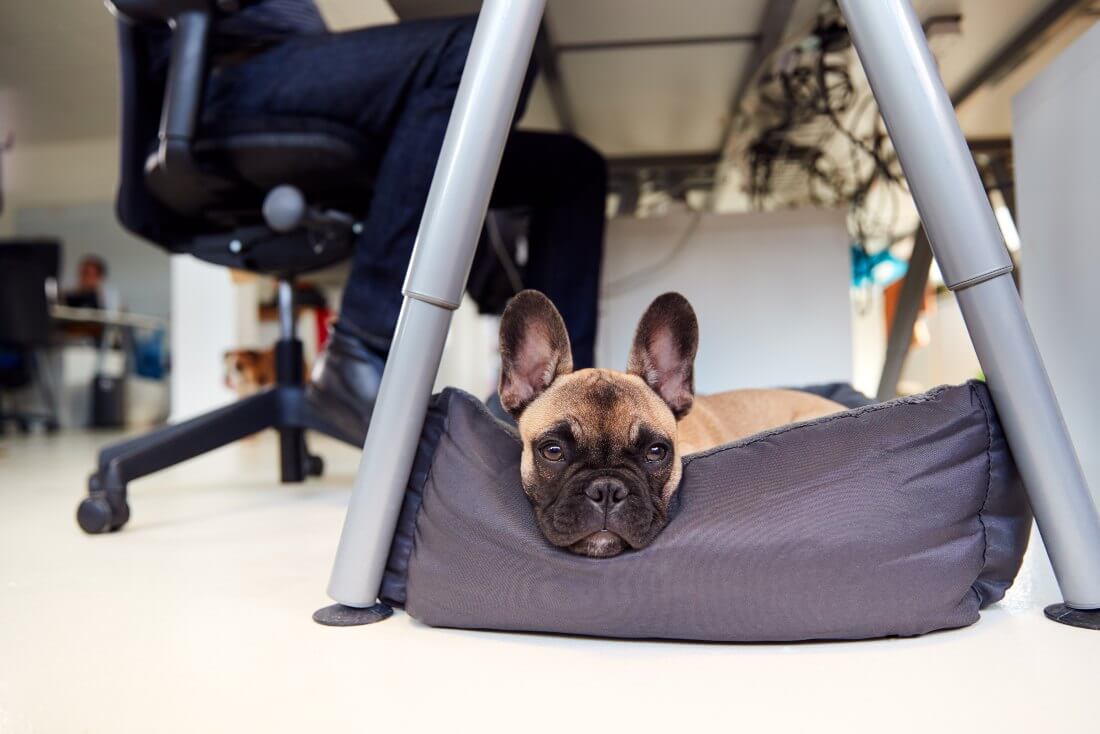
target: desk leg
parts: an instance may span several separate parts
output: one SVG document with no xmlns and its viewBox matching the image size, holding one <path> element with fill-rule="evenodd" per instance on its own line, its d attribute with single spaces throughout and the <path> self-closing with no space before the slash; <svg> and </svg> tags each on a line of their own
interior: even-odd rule
<svg viewBox="0 0 1100 734">
<path fill-rule="evenodd" d="M 955 292 L 1022 477 L 1065 602 L 1070 612 L 1047 609 L 1049 617 L 1080 626 L 1095 626 L 1100 613 L 1100 521 L 1011 276 L 1012 267 L 986 195 L 917 18 L 908 0 L 840 0 L 840 5 L 908 181 L 934 253 L 949 287 Z"/>
<path fill-rule="evenodd" d="M 338 604 L 317 613 L 314 618 L 321 623 L 348 625 L 382 619 L 376 601 L 419 436 L 453 310 L 460 302 L 543 10 L 545 0 L 486 0 L 482 7 L 432 183 L 404 287 L 405 297 L 338 547 L 328 593 Z M 362 609 L 362 617 L 355 617 L 355 608 Z"/>
</svg>

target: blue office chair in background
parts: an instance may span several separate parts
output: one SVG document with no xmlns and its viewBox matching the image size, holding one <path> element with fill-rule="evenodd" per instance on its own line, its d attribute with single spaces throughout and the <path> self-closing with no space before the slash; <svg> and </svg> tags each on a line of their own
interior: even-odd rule
<svg viewBox="0 0 1100 734">
<path fill-rule="evenodd" d="M 40 425 L 50 434 L 59 428 L 57 398 L 49 371 L 43 363 L 42 352 L 52 344 L 52 329 L 47 291 L 51 286 L 56 287 L 61 251 L 60 243 L 52 240 L 13 240 L 0 242 L 0 433 L 4 432 L 6 424 L 14 422 L 21 432 L 28 433 L 35 424 Z M 14 402 L 4 398 L 11 393 L 28 391 L 35 390 L 40 408 L 36 410 L 15 406 Z"/>
</svg>

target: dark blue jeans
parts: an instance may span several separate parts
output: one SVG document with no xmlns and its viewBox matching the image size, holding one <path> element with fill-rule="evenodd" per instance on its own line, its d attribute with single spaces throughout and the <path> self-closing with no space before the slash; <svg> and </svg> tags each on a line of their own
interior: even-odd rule
<svg viewBox="0 0 1100 734">
<path fill-rule="evenodd" d="M 356 249 L 341 308 L 340 323 L 384 352 L 392 336 L 401 303 L 401 288 L 471 40 L 475 19 L 464 18 L 403 23 L 336 34 L 294 38 L 244 63 L 224 69 L 213 77 L 208 91 L 207 118 L 259 112 L 327 118 L 356 128 L 386 148 L 376 175 L 376 186 Z M 576 367 L 593 365 L 600 267 L 602 258 L 607 177 L 604 159 L 584 143 L 569 135 L 513 131 L 507 143 L 491 203 L 499 207 L 530 207 L 529 256 L 523 274 L 524 286 L 544 291 L 561 310 L 572 342 Z M 522 113 L 533 75 L 529 73 L 516 116 Z"/>
</svg>

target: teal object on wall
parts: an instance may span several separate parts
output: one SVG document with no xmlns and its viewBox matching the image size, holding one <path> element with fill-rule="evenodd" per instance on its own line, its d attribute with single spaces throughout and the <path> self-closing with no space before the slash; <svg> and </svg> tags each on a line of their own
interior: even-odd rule
<svg viewBox="0 0 1100 734">
<path fill-rule="evenodd" d="M 857 244 L 853 244 L 851 248 L 852 264 L 852 286 L 858 288 L 873 284 L 885 287 L 893 283 L 905 275 L 908 265 L 905 261 L 901 260 L 890 253 L 889 249 L 884 249 L 876 253 L 870 253 Z"/>
</svg>

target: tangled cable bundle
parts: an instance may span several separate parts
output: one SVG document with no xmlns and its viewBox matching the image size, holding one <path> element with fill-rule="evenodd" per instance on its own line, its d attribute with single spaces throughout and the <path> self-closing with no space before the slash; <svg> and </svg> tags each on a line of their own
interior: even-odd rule
<svg viewBox="0 0 1100 734">
<path fill-rule="evenodd" d="M 731 158 L 743 167 L 745 190 L 754 208 L 771 209 L 799 206 L 848 207 L 850 229 L 857 243 L 878 242 L 882 247 L 911 234 L 913 221 L 905 213 L 912 209 L 904 176 L 868 85 L 859 71 L 847 31 L 834 8 L 821 13 L 808 37 L 780 50 L 764 68 L 741 115 L 742 135 L 737 136 L 744 144 Z"/>
</svg>

